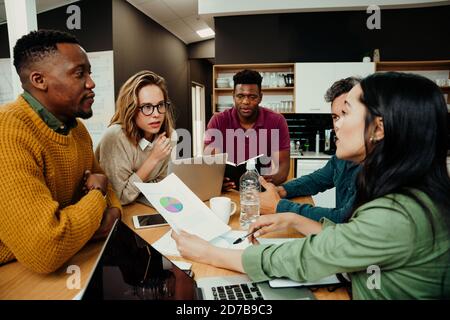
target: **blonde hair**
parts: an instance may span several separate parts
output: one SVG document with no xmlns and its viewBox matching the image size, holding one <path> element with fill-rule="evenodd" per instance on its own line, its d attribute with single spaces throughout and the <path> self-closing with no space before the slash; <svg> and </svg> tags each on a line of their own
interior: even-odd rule
<svg viewBox="0 0 450 320">
<path fill-rule="evenodd" d="M 157 74 L 151 71 L 144 70 L 137 73 L 128 79 L 122 86 L 119 92 L 116 103 L 116 112 L 111 120 L 110 125 L 116 124 L 120 124 L 129 140 L 135 145 L 144 137 L 144 132 L 136 124 L 135 117 L 139 111 L 138 95 L 140 90 L 147 85 L 155 85 L 159 87 L 163 93 L 165 103 L 170 101 L 168 97 L 168 92 L 165 79 Z M 170 137 L 174 128 L 174 118 L 172 105 L 166 108 L 164 121 L 158 133 L 165 132 L 167 137 Z"/>
</svg>

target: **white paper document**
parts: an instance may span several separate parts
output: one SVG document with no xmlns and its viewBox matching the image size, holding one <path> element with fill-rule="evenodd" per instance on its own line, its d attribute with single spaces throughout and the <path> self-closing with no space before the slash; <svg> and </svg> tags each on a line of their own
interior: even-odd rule
<svg viewBox="0 0 450 320">
<path fill-rule="evenodd" d="M 216 216 L 206 204 L 199 199 L 176 175 L 172 173 L 163 180 L 157 183 L 134 183 L 145 196 L 153 206 L 166 220 L 172 228 L 178 232 L 182 230 L 198 236 L 204 240 L 209 241 L 229 231 L 231 228 Z"/>
<path fill-rule="evenodd" d="M 293 241 L 300 238 L 257 238 L 258 242 L 261 244 L 273 244 L 277 245 L 282 244 L 289 241 Z"/>
<path fill-rule="evenodd" d="M 247 231 L 231 230 L 230 231 L 210 241 L 210 243 L 218 247 L 234 249 L 244 249 L 251 245 L 252 245 L 248 240 L 247 238 L 241 242 L 237 244 L 233 244 L 233 242 L 247 234 Z"/>
<path fill-rule="evenodd" d="M 233 242 L 240 237 L 245 236 L 246 232 L 242 231 L 231 230 L 223 235 L 211 240 L 210 243 L 216 246 L 224 248 L 240 249 L 244 249 L 252 244 L 247 239 L 238 244 L 234 245 L 233 246 Z M 165 255 L 176 256 L 181 256 L 176 246 L 175 242 L 171 236 L 172 230 L 171 230 L 158 240 L 152 244 L 153 248 Z"/>
<path fill-rule="evenodd" d="M 316 281 L 310 282 L 299 282 L 292 280 L 283 278 L 271 280 L 269 282 L 270 287 L 274 288 L 285 287 L 309 286 L 313 286 L 326 285 L 336 284 L 340 283 L 340 282 L 336 276 L 337 275 L 333 275 L 326 277 Z"/>
<path fill-rule="evenodd" d="M 172 263 L 182 270 L 191 270 L 192 264 L 187 262 L 181 261 L 172 261 Z"/>
</svg>

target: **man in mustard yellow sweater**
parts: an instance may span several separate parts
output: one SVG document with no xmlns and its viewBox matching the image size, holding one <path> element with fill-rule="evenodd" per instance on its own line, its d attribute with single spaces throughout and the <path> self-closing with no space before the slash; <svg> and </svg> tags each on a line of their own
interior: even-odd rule
<svg viewBox="0 0 450 320">
<path fill-rule="evenodd" d="M 42 273 L 52 272 L 60 267 L 90 240 L 105 237 L 116 219 L 121 217 L 121 205 L 94 157 L 91 139 L 85 127 L 77 118 L 87 119 L 91 116 L 95 84 L 90 76 L 90 64 L 86 53 L 75 38 L 69 34 L 57 31 L 39 30 L 24 36 L 18 40 L 14 49 L 14 65 L 20 77 L 24 92 L 16 101 L 0 107 L 0 265 L 16 259 L 30 269 Z"/>
</svg>

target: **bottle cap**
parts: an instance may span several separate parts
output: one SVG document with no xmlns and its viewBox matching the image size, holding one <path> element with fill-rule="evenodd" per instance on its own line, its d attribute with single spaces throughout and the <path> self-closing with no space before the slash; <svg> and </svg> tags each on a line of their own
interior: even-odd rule
<svg viewBox="0 0 450 320">
<path fill-rule="evenodd" d="M 256 168 L 256 163 L 255 159 L 251 159 L 247 161 L 246 165 L 246 169 L 249 170 L 255 170 Z"/>
</svg>

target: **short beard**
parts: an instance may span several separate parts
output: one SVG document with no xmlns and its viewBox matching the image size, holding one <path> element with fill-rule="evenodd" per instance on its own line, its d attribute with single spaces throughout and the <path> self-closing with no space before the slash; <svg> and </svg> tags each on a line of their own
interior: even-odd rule
<svg viewBox="0 0 450 320">
<path fill-rule="evenodd" d="M 80 111 L 74 114 L 75 119 L 76 118 L 87 119 L 91 118 L 93 114 L 92 110 L 88 111 L 90 112 L 86 112 Z"/>
</svg>

